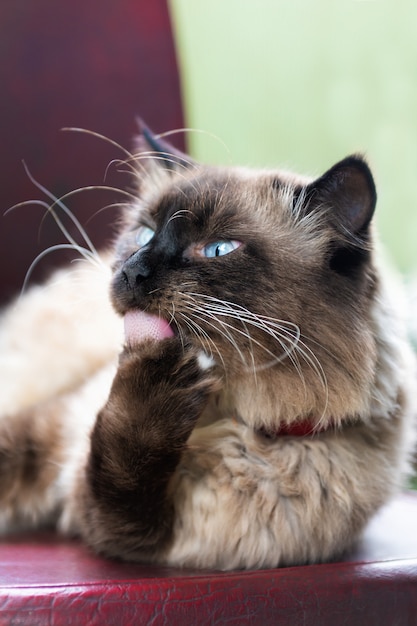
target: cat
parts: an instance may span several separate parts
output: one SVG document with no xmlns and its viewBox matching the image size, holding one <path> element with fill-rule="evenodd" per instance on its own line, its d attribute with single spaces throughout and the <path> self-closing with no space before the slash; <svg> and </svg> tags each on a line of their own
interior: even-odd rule
<svg viewBox="0 0 417 626">
<path fill-rule="evenodd" d="M 354 545 L 371 516 L 403 485 L 415 443 L 415 367 L 398 298 L 375 253 L 373 217 L 377 194 L 370 168 L 360 155 L 349 156 L 315 179 L 283 171 L 210 166 L 196 163 L 143 125 L 135 154 L 125 159 L 136 180 L 136 197 L 123 212 L 114 246 L 99 256 L 91 249 L 84 252 L 92 267 L 58 270 L 45 285 L 32 287 L 3 312 L 0 329 L 0 529 L 2 533 L 51 525 L 67 535 L 78 535 L 99 554 L 126 560 L 196 568 L 263 568 L 328 561 L 339 557 Z"/>
</svg>

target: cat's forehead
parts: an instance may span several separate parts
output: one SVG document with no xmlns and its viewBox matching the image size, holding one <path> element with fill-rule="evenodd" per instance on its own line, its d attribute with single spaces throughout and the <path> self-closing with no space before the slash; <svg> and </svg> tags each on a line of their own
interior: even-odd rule
<svg viewBox="0 0 417 626">
<path fill-rule="evenodd" d="M 285 172 L 275 171 L 257 171 L 241 168 L 201 168 L 174 176 L 147 202 L 147 208 L 152 217 L 159 222 L 169 220 L 180 212 L 192 214 L 199 221 L 206 222 L 220 211 L 231 219 L 235 214 L 240 220 L 246 212 L 268 208 L 270 204 L 279 205 L 283 196 L 300 184 L 300 180 Z"/>
<path fill-rule="evenodd" d="M 151 208 L 154 215 L 164 219 L 169 218 L 179 210 L 187 210 L 197 218 L 208 219 L 216 209 L 228 207 L 231 211 L 235 209 L 241 195 L 236 175 L 231 173 L 204 171 L 191 173 L 187 177 L 175 178 L 172 182 L 158 197 Z"/>
</svg>

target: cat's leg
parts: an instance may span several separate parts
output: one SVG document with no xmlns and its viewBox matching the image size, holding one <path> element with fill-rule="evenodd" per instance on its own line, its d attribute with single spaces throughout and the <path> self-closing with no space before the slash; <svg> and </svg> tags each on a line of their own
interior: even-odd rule
<svg viewBox="0 0 417 626">
<path fill-rule="evenodd" d="M 122 356 L 107 403 L 98 416 L 91 436 L 91 448 L 86 469 L 82 474 L 70 516 L 80 528 L 82 534 L 88 543 L 104 554 L 131 559 L 156 559 L 170 541 L 173 526 L 174 508 L 170 485 L 188 438 L 210 395 L 219 384 L 210 369 L 205 369 L 195 349 L 190 346 L 184 347 L 178 337 L 157 342 L 146 342 L 133 349 L 126 349 Z"/>
<path fill-rule="evenodd" d="M 47 407 L 41 406 L 24 411 L 12 416 L 3 417 L 0 421 L 0 533 L 17 531 L 21 529 L 39 525 L 44 521 L 52 521 L 57 512 L 58 495 L 55 488 L 56 481 L 62 459 L 60 428 L 54 414 L 60 409 L 57 402 Z"/>
<path fill-rule="evenodd" d="M 98 411 L 103 405 L 108 395 L 115 369 L 114 364 L 99 371 L 84 384 L 70 392 L 59 395 L 10 415 L 4 415 L 0 421 L 0 534 L 56 523 L 66 505 L 69 495 L 73 492 L 79 469 L 85 465 L 89 449 L 89 436 Z"/>
<path fill-rule="evenodd" d="M 110 272 L 104 263 L 100 267 L 81 265 L 55 273 L 45 285 L 34 287 L 13 302 L 0 316 L 0 416 L 10 415 L 78 385 L 109 361 L 116 358 L 122 344 L 122 324 L 111 308 L 108 295 Z"/>
</svg>

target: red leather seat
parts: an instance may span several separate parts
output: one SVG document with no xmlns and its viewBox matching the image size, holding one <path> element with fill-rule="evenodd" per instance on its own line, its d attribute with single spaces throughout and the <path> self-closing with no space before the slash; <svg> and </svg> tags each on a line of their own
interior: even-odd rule
<svg viewBox="0 0 417 626">
<path fill-rule="evenodd" d="M 75 541 L 67 541 L 50 534 L 19 537 L 0 543 L 0 624 L 65 626 L 69 624 L 107 625 L 124 626 L 136 624 L 195 626 L 222 624 L 247 624 L 251 626 L 335 626 L 382 625 L 411 626 L 417 623 L 417 494 L 407 493 L 395 499 L 371 522 L 358 548 L 342 562 L 268 570 L 221 573 L 223 572 L 178 570 L 109 561 L 93 555 L 89 549 Z"/>
</svg>

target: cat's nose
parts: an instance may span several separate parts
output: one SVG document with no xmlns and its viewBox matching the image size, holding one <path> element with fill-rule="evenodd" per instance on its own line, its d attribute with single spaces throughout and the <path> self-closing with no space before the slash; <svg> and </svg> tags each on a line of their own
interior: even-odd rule
<svg viewBox="0 0 417 626">
<path fill-rule="evenodd" d="M 139 250 L 126 260 L 122 268 L 122 275 L 124 280 L 128 287 L 132 289 L 144 280 L 150 276 L 151 272 L 150 264 L 146 254 L 145 254 L 143 250 Z"/>
</svg>

